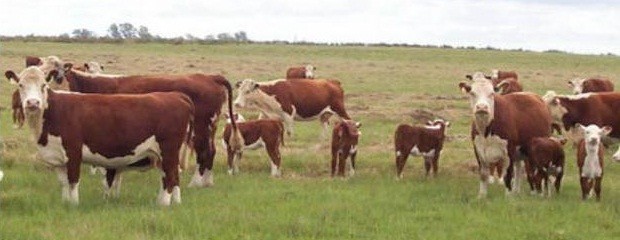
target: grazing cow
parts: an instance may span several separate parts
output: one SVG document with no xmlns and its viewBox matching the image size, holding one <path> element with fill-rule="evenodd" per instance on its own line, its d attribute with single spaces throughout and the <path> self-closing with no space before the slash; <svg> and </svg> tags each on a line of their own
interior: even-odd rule
<svg viewBox="0 0 620 240">
<path fill-rule="evenodd" d="M 292 67 L 287 70 L 286 79 L 313 79 L 314 77 L 314 72 L 317 68 L 311 65 L 305 65 L 307 66 L 293 67 Z"/>
<path fill-rule="evenodd" d="M 193 137 L 193 145 L 196 151 L 198 167 L 189 185 L 206 187 L 213 185 L 212 167 L 216 149 L 214 139 L 217 128 L 217 122 L 223 105 L 228 99 L 228 111 L 232 116 L 232 88 L 227 79 L 219 75 L 192 74 L 184 75 L 151 75 L 119 76 L 95 75 L 73 70 L 71 64 L 66 64 L 66 78 L 71 91 L 87 93 L 103 93 L 107 94 L 124 93 L 140 93 L 176 91 L 184 93 L 190 97 L 196 107 Z M 234 133 L 230 143 L 233 149 L 241 149 L 240 138 L 235 121 L 231 124 Z"/>
<path fill-rule="evenodd" d="M 244 150 L 254 150 L 264 147 L 266 150 L 271 160 L 271 176 L 278 177 L 281 175 L 281 155 L 279 149 L 280 145 L 284 145 L 283 140 L 284 128 L 282 123 L 280 120 L 272 119 L 259 119 L 257 120 L 238 122 L 238 127 L 244 143 L 244 147 L 236 151 L 229 146 L 230 138 L 232 133 L 230 124 L 227 124 L 224 130 L 222 139 L 224 147 L 227 149 L 228 163 L 228 172 L 230 175 L 238 173 L 238 163 L 241 159 Z"/>
<path fill-rule="evenodd" d="M 491 76 L 485 76 L 486 78 L 491 80 L 495 83 L 497 84 L 498 83 L 505 79 L 514 78 L 512 79 L 518 80 L 518 74 L 514 71 L 502 71 L 495 69 L 494 68 L 491 72 Z"/>
<path fill-rule="evenodd" d="M 258 82 L 248 79 L 235 83 L 238 90 L 238 95 L 235 101 L 235 106 L 242 108 L 251 108 L 259 110 L 268 118 L 275 118 L 283 120 L 287 134 L 291 135 L 293 131 L 293 120 L 306 121 L 320 118 L 323 126 L 323 137 L 325 137 L 327 132 L 329 118 L 335 113 L 341 118 L 349 120 L 350 118 L 344 107 L 344 92 L 339 81 L 318 79 L 313 80 L 307 79 L 298 79 L 294 81 L 287 81 L 282 79 L 265 82 Z"/>
<path fill-rule="evenodd" d="M 406 124 L 400 124 L 395 131 L 394 142 L 396 157 L 396 162 L 397 176 L 402 179 L 403 175 L 403 170 L 406 162 L 409 155 L 416 156 L 422 156 L 424 159 L 424 164 L 427 177 L 432 167 L 434 177 L 437 173 L 438 165 L 438 160 L 440 156 L 448 127 L 450 126 L 450 123 L 441 119 L 433 121 L 429 121 L 426 126 L 414 126 Z"/>
<path fill-rule="evenodd" d="M 62 199 L 77 205 L 79 201 L 78 189 L 81 162 L 115 170 L 107 172 L 108 187 L 107 192 L 114 187 L 113 181 L 121 171 L 131 168 L 143 168 L 158 165 L 163 173 L 161 189 L 157 203 L 167 206 L 172 202 L 181 203 L 178 172 L 179 150 L 183 142 L 187 140 L 187 128 L 191 129 L 194 106 L 189 97 L 184 94 L 176 92 L 162 92 L 138 95 L 124 94 L 112 95 L 67 93 L 50 90 L 47 84 L 57 73 L 54 69 L 46 76 L 38 67 L 29 67 L 17 75 L 12 70 L 5 73 L 6 77 L 18 83 L 22 103 L 26 117 L 26 121 L 37 143 L 38 149 L 38 157 L 55 170 L 62 185 Z"/>
<path fill-rule="evenodd" d="M 542 99 L 537 95 L 530 93 L 518 93 L 503 95 L 497 95 L 494 91 L 492 82 L 485 78 L 483 74 L 478 72 L 473 75 L 471 85 L 466 82 L 460 82 L 459 87 L 462 91 L 470 96 L 470 104 L 472 111 L 472 120 L 471 135 L 477 160 L 480 168 L 480 181 L 479 198 L 487 195 L 489 169 L 489 165 L 499 161 L 504 162 L 509 161 L 504 177 L 504 182 L 508 193 L 520 191 L 521 165 L 519 161 L 524 157 L 528 156 L 527 150 L 531 139 L 535 137 L 548 137 L 551 133 L 551 116 Z M 513 174 L 515 178 L 514 187 L 512 183 Z"/>
<path fill-rule="evenodd" d="M 574 94 L 578 94 L 592 92 L 614 92 L 614 83 L 607 79 L 599 79 L 595 78 L 583 79 L 578 78 L 568 81 L 568 86 L 572 89 Z"/>
<path fill-rule="evenodd" d="M 554 124 L 562 126 L 567 133 L 571 133 L 571 139 L 574 143 L 578 143 L 581 139 L 582 134 L 575 134 L 574 126 L 578 123 L 582 125 L 588 125 L 593 124 L 599 126 L 610 126 L 612 130 L 607 136 L 620 139 L 620 115 L 616 114 L 620 111 L 620 93 L 613 92 L 591 93 L 587 93 L 575 95 L 558 95 L 553 91 L 548 91 L 543 98 L 544 98 L 553 118 Z M 620 160 L 620 147 L 617 152 L 613 155 L 613 159 Z"/>
<path fill-rule="evenodd" d="M 559 193 L 562 179 L 564 173 L 565 155 L 563 148 L 563 145 L 567 142 L 566 139 L 558 139 L 554 137 L 535 137 L 530 142 L 530 160 L 526 166 L 527 173 L 530 177 L 534 186 L 535 191 L 542 195 L 552 196 L 551 195 L 549 176 L 553 176 L 555 179 L 553 183 L 554 184 L 556 193 Z M 544 180 L 544 192 L 542 185 Z"/>
<path fill-rule="evenodd" d="M 609 126 L 604 126 L 602 129 L 592 123 L 586 127 L 580 124 L 575 125 L 583 135 L 583 137 L 578 146 L 577 155 L 577 163 L 579 170 L 580 181 L 582 193 L 582 199 L 585 200 L 591 193 L 592 188 L 596 196 L 597 201 L 600 201 L 601 189 L 601 184 L 603 175 L 604 161 L 604 147 L 601 142 L 601 138 L 609 134 L 612 130 Z"/>
<path fill-rule="evenodd" d="M 498 92 L 503 95 L 506 94 L 517 92 L 523 92 L 523 88 L 519 81 L 517 79 L 511 78 L 506 79 L 502 80 L 495 86 Z"/>
<path fill-rule="evenodd" d="M 355 172 L 355 160 L 357 153 L 357 146 L 359 138 L 361 134 L 359 130 L 361 123 L 350 120 L 342 120 L 334 126 L 332 134 L 332 146 L 331 151 L 332 155 L 331 168 L 331 175 L 333 178 L 336 174 L 336 170 L 339 176 L 344 177 L 345 175 L 345 167 L 347 158 L 350 156 L 351 161 L 350 170 L 350 176 L 353 176 Z"/>
<path fill-rule="evenodd" d="M 84 63 L 84 65 L 82 66 L 78 66 L 72 69 L 74 69 L 80 71 L 89 73 L 94 74 L 99 74 L 103 73 L 103 66 L 96 62 L 92 61 L 90 62 Z"/>
</svg>

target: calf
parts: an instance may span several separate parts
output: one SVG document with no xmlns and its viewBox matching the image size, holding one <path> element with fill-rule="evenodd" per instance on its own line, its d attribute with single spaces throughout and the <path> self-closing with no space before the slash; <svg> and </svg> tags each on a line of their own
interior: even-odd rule
<svg viewBox="0 0 620 240">
<path fill-rule="evenodd" d="M 565 156 L 563 146 L 568 141 L 565 139 L 559 139 L 552 137 L 535 137 L 530 142 L 530 161 L 525 163 L 528 177 L 532 179 L 532 183 L 535 191 L 543 195 L 551 196 L 549 177 L 550 175 L 555 178 L 554 183 L 556 193 L 560 193 L 559 192 L 564 171 Z M 542 184 L 544 180 L 544 191 L 543 193 Z"/>
<path fill-rule="evenodd" d="M 574 94 L 578 94 L 592 92 L 614 92 L 614 83 L 607 79 L 588 78 L 590 79 L 578 79 L 580 78 L 568 81 L 568 86 L 572 89 Z"/>
<path fill-rule="evenodd" d="M 517 92 L 523 92 L 523 88 L 519 81 L 516 79 L 512 78 L 508 78 L 508 79 L 501 80 L 495 87 L 497 89 L 496 91 L 503 95 L 506 94 Z"/>
<path fill-rule="evenodd" d="M 287 70 L 286 79 L 313 79 L 314 77 L 314 72 L 317 68 L 311 65 L 305 65 L 307 66 L 293 67 L 292 67 Z"/>
<path fill-rule="evenodd" d="M 238 121 L 238 128 L 243 140 L 243 148 L 236 150 L 232 149 L 229 144 L 232 132 L 230 123 L 226 125 L 223 135 L 223 142 L 224 146 L 227 150 L 228 162 L 228 173 L 231 175 L 239 172 L 237 163 L 241 160 L 242 154 L 244 150 L 254 150 L 263 147 L 265 148 L 271 160 L 271 175 L 278 178 L 281 174 L 281 155 L 279 149 L 280 145 L 284 145 L 283 140 L 284 127 L 280 120 L 270 119 L 263 119 L 248 121 L 244 121 L 240 114 L 234 114 L 238 117 L 234 120 Z"/>
<path fill-rule="evenodd" d="M 38 67 L 30 66 L 18 75 L 11 71 L 4 73 L 9 79 L 19 84 L 19 91 L 27 123 L 38 147 L 38 158 L 55 170 L 62 185 L 62 199 L 77 205 L 79 201 L 78 188 L 82 162 L 106 168 L 107 192 L 116 187 L 115 181 L 125 169 L 159 166 L 163 173 L 162 183 L 158 199 L 158 204 L 168 206 L 171 202 L 180 203 L 180 195 L 178 167 L 179 163 L 179 150 L 183 142 L 188 140 L 188 127 L 191 133 L 194 107 L 190 98 L 182 93 L 174 92 L 162 92 L 146 94 L 120 94 L 112 95 L 67 93 L 50 90 L 47 83 L 58 73 L 53 69 L 47 76 Z"/>
<path fill-rule="evenodd" d="M 402 179 L 404 166 L 409 155 L 416 156 L 422 156 L 425 160 L 424 164 L 427 177 L 432 167 L 433 175 L 437 175 L 438 162 L 445 138 L 447 129 L 450 125 L 450 123 L 441 119 L 439 119 L 432 122 L 429 121 L 426 126 L 413 126 L 406 124 L 401 124 L 396 128 L 394 140 L 396 155 L 396 164 L 397 176 Z"/>
<path fill-rule="evenodd" d="M 604 157 L 604 147 L 601 142 L 601 138 L 607 135 L 612 131 L 611 127 L 607 126 L 600 128 L 596 125 L 592 124 L 585 127 L 580 124 L 576 124 L 576 126 L 583 135 L 583 139 L 578 143 L 577 158 L 577 165 L 579 169 L 580 182 L 582 193 L 582 199 L 585 200 L 591 193 L 592 188 L 596 196 L 597 201 L 599 201 L 601 196 L 601 183 L 603 175 Z"/>
<path fill-rule="evenodd" d="M 350 155 L 351 160 L 350 171 L 350 176 L 353 176 L 355 172 L 355 160 L 357 152 L 357 146 L 359 138 L 361 134 L 359 130 L 361 123 L 350 120 L 343 120 L 334 125 L 332 133 L 332 143 L 331 152 L 332 156 L 331 167 L 331 175 L 333 178 L 336 174 L 336 170 L 339 176 L 344 177 L 345 175 L 345 170 L 346 160 Z"/>
</svg>

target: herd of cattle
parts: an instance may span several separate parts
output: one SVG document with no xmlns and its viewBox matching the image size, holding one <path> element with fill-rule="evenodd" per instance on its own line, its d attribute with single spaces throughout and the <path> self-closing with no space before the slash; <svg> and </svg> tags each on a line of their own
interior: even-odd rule
<svg viewBox="0 0 620 240">
<path fill-rule="evenodd" d="M 270 159 L 272 177 L 281 175 L 280 145 L 284 145 L 284 134 L 292 135 L 294 121 L 320 120 L 326 138 L 330 116 L 339 115 L 332 131 L 331 174 L 345 177 L 346 160 L 351 159 L 349 174 L 353 176 L 361 123 L 351 120 L 345 109 L 343 88 L 338 80 L 315 79 L 315 67 L 310 65 L 288 69 L 285 79 L 262 82 L 246 79 L 233 85 L 221 75 L 190 74 L 184 75 L 109 75 L 103 73 L 103 66 L 93 61 L 80 66 L 64 63 L 57 57 L 26 57 L 26 68 L 19 73 L 9 70 L 4 74 L 17 88 L 13 95 L 13 120 L 19 128 L 25 123 L 33 134 L 38 149 L 37 158 L 55 170 L 62 185 L 62 200 L 77 204 L 81 162 L 99 167 L 105 176 L 105 196 L 119 197 L 122 171 L 156 168 L 163 172 L 162 185 L 156 202 L 165 206 L 180 202 L 179 172 L 185 168 L 188 156 L 195 152 L 197 167 L 189 186 L 204 187 L 213 185 L 213 163 L 216 150 L 215 132 L 223 104 L 227 105 L 227 123 L 221 140 L 226 150 L 229 174 L 235 174 L 244 150 L 265 148 Z M 576 95 L 558 95 L 551 91 L 544 96 L 524 92 L 517 73 L 493 70 L 490 75 L 476 72 L 457 85 L 470 98 L 472 122 L 471 137 L 479 168 L 480 180 L 479 198 L 486 196 L 488 184 L 495 181 L 494 172 L 503 180 L 508 193 L 519 192 L 523 172 L 533 192 L 550 195 L 550 183 L 559 191 L 564 171 L 564 145 L 567 139 L 551 137 L 553 129 L 574 141 L 578 147 L 577 156 L 583 200 L 593 192 L 599 200 L 603 173 L 603 136 L 620 138 L 620 116 L 613 114 L 620 109 L 620 93 L 613 92 L 613 83 L 605 79 L 579 79 L 568 82 Z M 439 119 L 418 126 L 400 124 L 393 135 L 397 177 L 401 178 L 408 155 L 423 157 L 426 173 L 435 175 L 449 122 Z M 246 121 L 233 107 L 260 111 L 259 119 Z M 620 150 L 612 157 L 620 162 Z M 233 102 L 233 88 L 237 88 L 237 97 Z"/>
</svg>

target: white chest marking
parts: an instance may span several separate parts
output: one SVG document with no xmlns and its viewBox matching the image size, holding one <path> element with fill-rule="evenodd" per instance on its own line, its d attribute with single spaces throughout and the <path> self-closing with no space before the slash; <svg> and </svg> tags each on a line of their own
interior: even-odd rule
<svg viewBox="0 0 620 240">
<path fill-rule="evenodd" d="M 597 177 L 601 177 L 602 173 L 602 170 L 597 153 L 593 154 L 588 153 L 586 156 L 582 170 L 581 177 L 593 178 Z"/>
<path fill-rule="evenodd" d="M 417 146 L 417 145 L 413 147 L 410 153 L 412 156 L 416 156 L 431 157 L 435 156 L 435 149 L 433 149 L 427 152 L 421 152 Z"/>
<path fill-rule="evenodd" d="M 43 146 L 37 143 L 38 150 L 37 155 L 38 159 L 51 166 L 64 166 L 67 162 L 67 156 L 65 151 L 62 145 L 62 141 L 60 137 L 53 136 L 48 134 L 48 141 L 46 146 Z"/>
<path fill-rule="evenodd" d="M 507 140 L 502 139 L 496 135 L 492 135 L 488 137 L 477 135 L 474 139 L 474 144 L 481 161 L 488 163 L 493 163 L 502 160 L 508 160 L 507 144 Z"/>
</svg>

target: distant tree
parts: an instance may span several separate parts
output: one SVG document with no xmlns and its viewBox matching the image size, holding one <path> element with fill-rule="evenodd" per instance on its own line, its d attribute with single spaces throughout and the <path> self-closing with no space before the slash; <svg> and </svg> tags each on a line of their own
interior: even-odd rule
<svg viewBox="0 0 620 240">
<path fill-rule="evenodd" d="M 137 33 L 138 33 L 137 29 L 130 23 L 123 23 L 118 25 L 120 33 L 124 39 L 133 39 L 137 37 Z"/>
<path fill-rule="evenodd" d="M 72 31 L 73 38 L 84 39 L 94 38 L 96 37 L 94 32 L 87 29 L 76 29 Z"/>
<path fill-rule="evenodd" d="M 112 38 L 117 39 L 121 39 L 122 37 L 121 33 L 120 33 L 118 25 L 114 23 L 113 25 L 112 23 L 108 29 L 108 35 Z"/>
<path fill-rule="evenodd" d="M 153 39 L 153 35 L 150 33 L 148 28 L 144 26 L 140 26 L 138 32 L 138 37 L 143 40 L 151 40 Z"/>
<path fill-rule="evenodd" d="M 218 42 L 219 41 L 232 41 L 235 39 L 228 33 L 221 33 L 217 35 Z"/>
<path fill-rule="evenodd" d="M 244 42 L 248 41 L 247 33 L 244 31 L 240 31 L 234 34 L 234 36 L 235 40 L 239 42 Z"/>
<path fill-rule="evenodd" d="M 214 35 L 210 34 L 211 35 L 207 35 L 205 38 L 206 41 L 216 41 L 216 37 Z"/>
<path fill-rule="evenodd" d="M 191 34 L 187 33 L 184 38 L 185 40 L 190 41 L 194 41 L 199 40 L 199 38 L 194 36 Z"/>
</svg>

